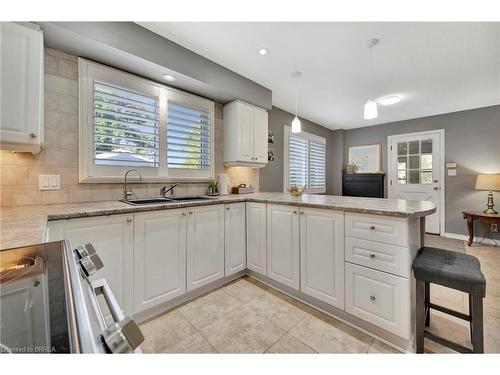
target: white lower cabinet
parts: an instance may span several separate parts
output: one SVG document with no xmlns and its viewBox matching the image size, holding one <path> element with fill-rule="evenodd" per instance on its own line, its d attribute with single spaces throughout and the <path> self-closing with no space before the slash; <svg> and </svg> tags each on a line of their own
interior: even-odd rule
<svg viewBox="0 0 500 375">
<path fill-rule="evenodd" d="M 299 211 L 298 207 L 282 205 L 269 204 L 267 207 L 267 276 L 283 284 L 298 290 L 300 289 L 299 250 Z"/>
<path fill-rule="evenodd" d="M 224 209 L 223 205 L 212 205 L 198 207 L 188 208 L 187 223 L 187 290 L 190 291 L 210 283 L 225 276 L 224 275 Z"/>
<path fill-rule="evenodd" d="M 301 288 L 302 292 L 343 310 L 344 308 L 344 212 L 316 209 L 300 209 L 300 234 Z"/>
<path fill-rule="evenodd" d="M 346 282 L 346 311 L 351 314 L 361 319 L 376 325 L 405 339 L 409 339 L 411 330 L 410 327 L 410 300 L 409 285 L 410 281 L 408 279 L 345 262 Z"/>
<path fill-rule="evenodd" d="M 128 214 L 115 215 L 52 221 L 49 222 L 49 241 L 69 239 L 73 248 L 85 243 L 92 243 L 103 263 L 104 267 L 95 274 L 94 278 L 105 278 L 118 302 L 126 314 L 133 314 L 133 286 L 134 282 L 133 245 L 133 214 Z"/>
<path fill-rule="evenodd" d="M 186 209 L 178 209 L 150 212 L 134 213 L 134 314 L 167 301 L 186 292 Z"/>
<path fill-rule="evenodd" d="M 265 203 L 247 202 L 246 205 L 246 222 L 247 268 L 262 275 L 266 275 L 267 271 L 267 242 L 266 209 L 267 205 Z"/>
<path fill-rule="evenodd" d="M 225 218 L 224 222 L 225 234 L 224 238 L 225 244 L 225 276 L 231 275 L 246 269 L 246 232 L 245 203 L 234 203 L 224 205 L 225 211 Z"/>
</svg>

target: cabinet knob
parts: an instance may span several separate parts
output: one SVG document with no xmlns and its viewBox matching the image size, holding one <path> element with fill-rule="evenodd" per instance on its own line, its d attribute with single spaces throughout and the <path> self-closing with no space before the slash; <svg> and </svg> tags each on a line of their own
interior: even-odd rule
<svg viewBox="0 0 500 375">
<path fill-rule="evenodd" d="M 127 223 L 131 223 L 132 222 L 132 218 L 127 218 L 126 222 L 127 220 Z"/>
<path fill-rule="evenodd" d="M 184 216 L 186 216 L 186 213 L 184 212 L 181 214 Z"/>
<path fill-rule="evenodd" d="M 29 132 L 29 136 L 34 139 L 35 138 L 37 137 L 35 133 L 31 132 L 30 134 Z"/>
<path fill-rule="evenodd" d="M 297 210 L 294 210 L 293 213 L 296 214 L 297 214 Z"/>
<path fill-rule="evenodd" d="M 230 207 L 226 207 L 226 210 L 230 210 Z"/>
<path fill-rule="evenodd" d="M 377 301 L 376 300 L 376 297 L 374 296 L 370 296 L 370 300 L 373 302 Z"/>
<path fill-rule="evenodd" d="M 370 254 L 370 258 L 373 259 L 375 259 L 376 255 L 375 257 L 375 254 Z"/>
<path fill-rule="evenodd" d="M 372 224 L 369 228 L 370 230 L 374 230 L 375 228 L 374 224 L 373 226 Z"/>
<path fill-rule="evenodd" d="M 193 214 L 193 211 L 189 211 L 189 214 Z"/>
<path fill-rule="evenodd" d="M 300 214 L 303 215 L 304 213 L 304 211 L 300 211 Z"/>
</svg>

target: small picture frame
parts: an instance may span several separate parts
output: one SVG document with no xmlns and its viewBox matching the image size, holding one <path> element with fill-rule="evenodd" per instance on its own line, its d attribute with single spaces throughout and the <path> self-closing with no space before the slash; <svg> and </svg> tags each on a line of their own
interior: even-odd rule
<svg viewBox="0 0 500 375">
<path fill-rule="evenodd" d="M 348 165 L 355 165 L 358 167 L 356 173 L 381 173 L 381 144 L 373 144 L 369 145 L 350 146 L 348 149 Z"/>
<path fill-rule="evenodd" d="M 270 130 L 268 130 L 268 143 L 272 144 L 275 143 L 275 138 L 273 132 Z"/>
<path fill-rule="evenodd" d="M 268 151 L 268 161 L 274 161 L 275 159 L 274 150 L 271 148 L 269 148 Z"/>
</svg>

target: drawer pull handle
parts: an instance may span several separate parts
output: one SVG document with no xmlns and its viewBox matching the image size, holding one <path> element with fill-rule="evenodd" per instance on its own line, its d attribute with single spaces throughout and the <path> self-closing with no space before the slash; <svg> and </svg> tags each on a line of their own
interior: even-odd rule
<svg viewBox="0 0 500 375">
<path fill-rule="evenodd" d="M 293 213 L 296 214 L 297 214 L 297 210 L 294 210 Z"/>
<path fill-rule="evenodd" d="M 373 259 L 375 259 L 376 255 L 375 257 L 375 254 L 370 254 L 370 258 Z"/>
<path fill-rule="evenodd" d="M 370 296 L 370 300 L 373 302 L 377 301 L 376 300 L 376 297 L 374 296 Z"/>
<path fill-rule="evenodd" d="M 375 228 L 374 224 L 373 226 L 372 224 L 369 228 L 370 230 L 374 230 Z"/>
<path fill-rule="evenodd" d="M 126 222 L 127 220 L 127 223 L 131 223 L 132 222 L 132 218 L 127 218 Z"/>
</svg>

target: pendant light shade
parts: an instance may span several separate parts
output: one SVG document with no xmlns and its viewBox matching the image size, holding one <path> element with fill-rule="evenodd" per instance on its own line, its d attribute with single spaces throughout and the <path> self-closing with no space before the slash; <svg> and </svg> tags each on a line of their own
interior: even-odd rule
<svg viewBox="0 0 500 375">
<path fill-rule="evenodd" d="M 292 133 L 300 133 L 301 131 L 301 123 L 298 117 L 296 115 L 292 122 L 292 126 L 291 129 Z"/>
<path fill-rule="evenodd" d="M 364 106 L 364 119 L 367 120 L 377 118 L 378 114 L 377 105 L 376 101 L 370 100 L 366 102 Z"/>
<path fill-rule="evenodd" d="M 300 133 L 301 131 L 301 122 L 299 118 L 298 117 L 298 106 L 299 86 L 299 80 L 302 75 L 302 73 L 298 71 L 291 73 L 291 76 L 297 80 L 297 84 L 295 112 L 295 116 L 293 120 L 291 125 L 292 125 L 291 129 L 292 133 Z"/>
</svg>

